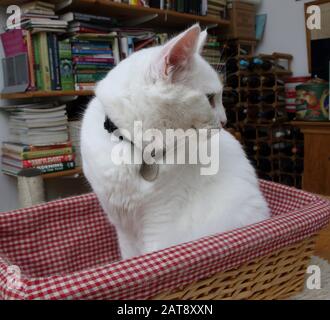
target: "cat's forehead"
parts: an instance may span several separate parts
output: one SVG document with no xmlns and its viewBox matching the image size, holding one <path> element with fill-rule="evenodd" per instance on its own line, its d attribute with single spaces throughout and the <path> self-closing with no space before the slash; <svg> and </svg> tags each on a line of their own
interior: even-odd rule
<svg viewBox="0 0 330 320">
<path fill-rule="evenodd" d="M 207 61 L 206 61 L 201 57 L 199 57 L 196 62 L 194 75 L 192 80 L 192 84 L 195 89 L 199 89 L 201 91 L 205 93 L 221 93 L 223 89 L 223 85 L 221 81 L 220 80 L 218 73 L 209 65 Z"/>
</svg>

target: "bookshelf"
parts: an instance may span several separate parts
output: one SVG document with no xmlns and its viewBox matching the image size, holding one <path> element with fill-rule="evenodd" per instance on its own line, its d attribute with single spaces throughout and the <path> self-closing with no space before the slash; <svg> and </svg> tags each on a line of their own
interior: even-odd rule
<svg viewBox="0 0 330 320">
<path fill-rule="evenodd" d="M 99 15 L 107 15 L 118 19 L 120 23 L 124 25 L 127 21 L 133 23 L 128 26 L 148 27 L 162 29 L 183 29 L 190 26 L 195 23 L 199 23 L 204 27 L 214 27 L 216 28 L 229 26 L 230 21 L 228 20 L 206 16 L 201 16 L 169 10 L 165 10 L 140 6 L 135 6 L 123 3 L 114 2 L 110 0 L 65 0 L 59 1 L 47 0 L 57 5 L 57 10 L 60 14 L 71 11 L 75 11 L 85 13 Z M 7 100 L 37 98 L 83 96 L 90 96 L 95 93 L 91 90 L 77 91 L 73 90 L 67 91 L 62 91 L 32 91 L 12 93 L 0 93 L 0 99 L 9 99 Z M 22 5 L 26 0 L 6 0 L 1 2 L 0 6 L 5 6 L 13 4 Z"/>
<path fill-rule="evenodd" d="M 198 22 L 203 26 L 215 26 L 220 27 L 229 26 L 230 24 L 229 20 L 219 19 L 206 16 L 199 16 L 191 14 L 177 12 L 172 10 L 163 10 L 155 8 L 150 8 L 146 7 L 129 5 L 124 3 L 119 3 L 108 0 L 67 0 L 65 1 L 54 1 L 57 5 L 60 12 L 75 11 L 92 14 L 101 15 L 108 15 L 117 18 L 122 21 L 136 19 L 136 21 L 140 27 L 150 27 L 183 28 Z M 24 0 L 20 0 L 14 1 L 7 0 L 1 1 L 1 5 L 19 4 L 24 2 Z"/>
<path fill-rule="evenodd" d="M 136 6 L 115 2 L 108 0 L 44 0 L 56 4 L 56 11 L 59 15 L 68 12 L 77 12 L 112 17 L 117 19 L 120 26 L 126 27 L 149 28 L 153 28 L 161 33 L 165 30 L 171 33 L 182 30 L 196 23 L 200 24 L 202 28 L 211 28 L 218 29 L 227 28 L 230 24 L 229 20 L 208 16 L 202 16 L 186 13 L 182 13 L 171 10 L 164 10 L 140 6 Z M 94 96 L 94 90 L 75 91 L 77 90 L 59 90 L 57 91 L 33 91 L 9 93 L 0 93 L 0 99 L 13 100 L 35 99 L 39 102 L 41 99 L 54 98 L 54 100 L 65 97 Z M 41 175 L 42 179 L 46 180 L 74 176 L 83 176 L 82 167 L 76 167 L 75 169 Z M 13 4 L 20 5 L 29 1 L 25 0 L 4 0 L 0 2 L 0 7 L 4 7 Z"/>
</svg>

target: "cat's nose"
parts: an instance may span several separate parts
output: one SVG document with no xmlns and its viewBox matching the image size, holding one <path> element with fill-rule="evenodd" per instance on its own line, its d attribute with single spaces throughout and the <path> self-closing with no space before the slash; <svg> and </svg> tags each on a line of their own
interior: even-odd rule
<svg viewBox="0 0 330 320">
<path fill-rule="evenodd" d="M 227 122 L 227 120 L 223 120 L 222 122 L 221 120 L 221 126 L 224 127 L 226 126 Z"/>
</svg>

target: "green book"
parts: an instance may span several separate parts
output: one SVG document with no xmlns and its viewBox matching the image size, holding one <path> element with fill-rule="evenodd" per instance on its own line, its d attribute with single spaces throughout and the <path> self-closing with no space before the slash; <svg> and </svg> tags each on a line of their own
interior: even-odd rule
<svg viewBox="0 0 330 320">
<path fill-rule="evenodd" d="M 59 41 L 59 52 L 60 68 L 60 72 L 61 84 L 62 90 L 73 90 L 74 88 L 74 81 L 73 74 L 72 59 L 71 44 L 68 39 L 67 40 Z"/>
<path fill-rule="evenodd" d="M 63 171 L 73 169 L 75 168 L 75 162 L 73 161 L 68 161 L 70 162 L 65 162 L 54 164 L 44 165 L 35 167 L 38 168 L 43 173 L 50 173 Z"/>
<path fill-rule="evenodd" d="M 50 69 L 48 44 L 47 33 L 45 32 L 41 32 L 37 35 L 39 36 L 40 50 L 40 63 L 42 75 L 42 77 L 44 85 L 44 90 L 46 91 L 50 91 L 52 87 L 51 86 L 51 80 Z"/>
<path fill-rule="evenodd" d="M 40 90 L 44 90 L 44 86 L 41 69 L 40 60 L 40 43 L 39 38 L 37 34 L 34 34 L 32 38 L 33 43 L 34 61 L 35 63 L 34 68 L 36 81 L 37 89 Z"/>
<path fill-rule="evenodd" d="M 107 73 L 95 73 L 91 74 L 76 74 L 75 77 L 75 81 L 78 83 L 91 83 L 96 82 L 101 80 L 105 77 Z"/>
<path fill-rule="evenodd" d="M 65 148 L 53 149 L 36 151 L 32 151 L 24 152 L 20 153 L 20 155 L 21 159 L 26 160 L 38 158 L 42 158 L 47 157 L 56 156 L 68 154 L 71 154 L 73 151 L 71 147 L 67 147 Z"/>
</svg>

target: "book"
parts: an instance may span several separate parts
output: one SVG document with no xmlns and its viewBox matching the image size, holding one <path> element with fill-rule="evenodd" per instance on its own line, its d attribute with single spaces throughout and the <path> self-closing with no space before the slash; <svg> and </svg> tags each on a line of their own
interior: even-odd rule
<svg viewBox="0 0 330 320">
<path fill-rule="evenodd" d="M 42 165 L 46 165 L 59 163 L 73 161 L 75 160 L 75 155 L 71 154 L 56 156 L 51 157 L 39 158 L 28 160 L 19 160 L 11 157 L 5 154 L 2 158 L 2 163 L 13 166 L 21 168 L 34 168 Z"/>
<path fill-rule="evenodd" d="M 58 142 L 59 141 L 67 141 L 69 137 L 68 138 L 68 133 L 63 130 L 62 130 L 58 132 L 50 132 L 46 130 L 41 131 L 31 132 L 27 130 L 19 132 L 18 131 L 12 132 L 10 131 L 9 139 L 22 143 L 27 144 L 45 145 Z"/>
<path fill-rule="evenodd" d="M 72 58 L 71 45 L 69 41 L 70 40 L 63 40 L 58 42 L 59 50 L 59 64 L 60 72 L 61 86 L 62 90 L 73 90 L 74 88 L 73 70 L 72 63 Z"/>
<path fill-rule="evenodd" d="M 110 57 L 108 58 L 112 58 L 113 56 L 112 50 L 110 49 L 106 50 L 98 49 L 84 49 L 72 48 L 72 54 L 77 55 L 105 55 Z"/>
<path fill-rule="evenodd" d="M 40 68 L 42 77 L 43 87 L 42 89 L 46 91 L 50 91 L 52 87 L 51 85 L 50 66 L 49 61 L 48 46 L 47 33 L 45 32 L 41 32 L 38 34 L 39 40 L 40 64 Z"/>
<path fill-rule="evenodd" d="M 68 147 L 52 149 L 40 150 L 34 151 L 14 152 L 3 147 L 3 154 L 4 154 L 11 157 L 12 158 L 20 160 L 27 160 L 39 158 L 44 158 L 48 157 L 65 155 L 74 153 L 72 147 Z"/>
<path fill-rule="evenodd" d="M 16 143 L 10 142 L 3 142 L 2 147 L 8 151 L 14 153 L 19 153 L 33 151 L 40 151 L 57 149 L 68 148 L 72 147 L 72 141 L 68 141 L 64 143 L 55 144 L 44 146 L 27 145 L 23 144 Z"/>
<path fill-rule="evenodd" d="M 77 56 L 73 57 L 72 61 L 76 63 L 81 62 L 85 62 L 93 64 L 99 63 L 106 64 L 110 64 L 110 65 L 114 64 L 115 61 L 114 58 L 101 58 L 97 56 L 93 56 L 87 55 L 89 56 Z"/>
<path fill-rule="evenodd" d="M 58 47 L 57 43 L 58 43 L 56 34 L 51 33 L 47 33 L 48 51 L 50 69 L 51 85 L 51 89 L 54 90 L 61 90 L 61 82 L 60 77 L 59 62 Z"/>
<path fill-rule="evenodd" d="M 111 31 L 111 27 L 97 24 L 93 23 L 85 22 L 75 21 L 70 23 L 69 22 L 69 27 L 68 31 L 70 32 L 71 30 L 69 29 L 78 28 L 88 28 L 93 29 L 97 31 L 97 30 L 106 32 L 110 32 Z"/>
<path fill-rule="evenodd" d="M 101 80 L 105 77 L 107 73 L 98 73 L 92 74 L 93 73 L 89 74 L 77 74 L 75 75 L 75 79 L 76 83 L 93 83 L 97 82 Z"/>
<path fill-rule="evenodd" d="M 60 19 L 69 22 L 76 21 L 83 22 L 87 22 L 96 24 L 107 25 L 112 25 L 116 24 L 116 20 L 115 19 L 110 17 L 87 14 L 75 12 L 69 12 L 62 15 L 61 15 Z"/>
<path fill-rule="evenodd" d="M 37 166 L 36 168 L 40 170 L 43 174 L 50 173 L 58 172 L 68 170 L 74 169 L 75 167 L 75 162 L 73 161 L 67 161 L 69 162 L 64 162 L 60 163 L 52 164 Z M 2 163 L 2 172 L 10 174 L 16 176 L 22 169 L 22 168 Z"/>
<path fill-rule="evenodd" d="M 30 79 L 29 88 L 30 90 L 34 90 L 36 87 L 36 80 L 34 68 L 35 64 L 34 55 L 33 42 L 31 32 L 27 30 L 25 30 L 25 38 L 27 46 L 28 57 L 29 71 L 29 81 Z"/>
<path fill-rule="evenodd" d="M 89 90 L 93 91 L 95 88 L 95 83 L 75 83 L 75 90 L 78 91 L 82 91 Z"/>
<path fill-rule="evenodd" d="M 21 5 L 21 9 L 25 10 L 30 9 L 36 9 L 55 10 L 55 5 L 51 3 L 43 1 L 32 1 Z"/>
</svg>

